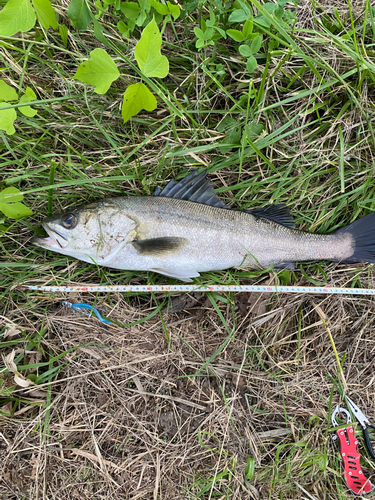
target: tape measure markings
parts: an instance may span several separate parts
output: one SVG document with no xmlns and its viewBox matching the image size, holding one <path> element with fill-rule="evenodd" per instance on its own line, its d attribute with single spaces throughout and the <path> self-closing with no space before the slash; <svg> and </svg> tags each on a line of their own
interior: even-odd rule
<svg viewBox="0 0 375 500">
<path fill-rule="evenodd" d="M 291 286 L 268 286 L 246 285 L 205 285 L 201 286 L 192 284 L 194 285 L 96 285 L 60 286 L 28 285 L 22 285 L 21 288 L 32 291 L 61 292 L 69 293 L 74 292 L 172 292 L 251 292 L 274 293 L 311 293 L 334 294 L 369 295 L 375 295 L 375 289 L 371 289 L 330 287 L 313 287 Z"/>
</svg>

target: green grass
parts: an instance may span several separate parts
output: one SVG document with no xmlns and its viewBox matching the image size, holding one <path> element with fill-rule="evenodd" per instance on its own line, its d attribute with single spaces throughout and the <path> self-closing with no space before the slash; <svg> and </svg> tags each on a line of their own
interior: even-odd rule
<svg viewBox="0 0 375 500">
<path fill-rule="evenodd" d="M 193 29 L 209 16 L 209 5 L 217 13 L 219 3 L 210 0 L 166 28 L 162 52 L 169 58 L 170 74 L 164 79 L 143 79 L 159 99 L 156 112 L 142 113 L 123 125 L 120 108 L 124 88 L 141 77 L 132 55 L 141 30 L 135 29 L 131 39 L 122 39 L 116 28 L 117 19 L 107 13 L 101 20 L 110 34 L 108 51 L 115 59 L 122 75 L 105 96 L 92 93 L 92 88 L 72 79 L 78 66 L 100 44 L 91 31 L 79 32 L 70 26 L 67 49 L 56 32 L 37 30 L 1 40 L 2 78 L 19 92 L 29 86 L 37 93 L 37 115 L 31 119 L 18 113 L 15 135 L 9 136 L 0 130 L 1 188 L 16 186 L 35 215 L 24 220 L 3 220 L 7 229 L 0 237 L 0 333 L 4 333 L 11 322 L 19 327 L 21 334 L 0 341 L 3 356 L 19 349 L 15 359 L 19 371 L 41 385 L 85 371 L 80 348 L 83 344 L 108 345 L 120 365 L 124 346 L 97 329 L 94 322 L 93 338 L 66 337 L 59 324 L 65 318 L 57 307 L 61 297 L 18 290 L 17 284 L 84 284 L 172 283 L 158 274 L 102 268 L 33 247 L 30 238 L 42 234 L 39 223 L 47 215 L 110 196 L 151 194 L 156 185 L 163 186 L 172 178 L 181 179 L 194 169 L 206 168 L 221 198 L 237 209 L 259 208 L 272 202 L 290 205 L 299 229 L 323 233 L 336 230 L 375 209 L 374 154 L 375 29 L 373 8 L 367 0 L 362 8 L 354 2 L 344 1 L 339 11 L 326 2 L 307 0 L 295 9 L 290 2 L 284 8 L 296 12 L 296 23 L 286 24 L 268 13 L 257 0 L 248 3 L 271 23 L 263 32 L 263 45 L 257 56 L 258 68 L 250 75 L 233 39 L 216 39 L 214 47 L 196 50 Z M 277 311 L 262 324 L 239 315 L 237 294 L 223 298 L 210 294 L 205 316 L 190 321 L 193 329 L 204 323 L 208 330 L 194 330 L 198 339 L 177 328 L 163 311 L 163 299 L 138 293 L 119 298 L 111 295 L 80 297 L 128 328 L 117 330 L 123 335 L 137 328 L 135 337 L 160 326 L 154 347 L 170 355 L 177 379 L 202 390 L 204 381 L 216 380 L 211 403 L 216 420 L 189 432 L 186 447 L 177 450 L 177 456 L 195 456 L 190 465 L 184 458 L 180 476 L 178 461 L 166 461 L 164 453 L 176 451 L 166 436 L 153 445 L 148 442 L 150 469 L 157 463 L 154 453 L 161 453 L 165 469 L 156 492 L 145 490 L 144 498 L 165 498 L 171 483 L 176 482 L 175 498 L 248 498 L 259 490 L 263 498 L 302 498 L 307 489 L 311 498 L 351 498 L 340 477 L 340 465 L 326 430 L 330 425 L 328 407 L 332 386 L 340 387 L 339 371 L 328 335 L 311 303 L 303 298 L 270 297 L 268 314 Z M 372 350 L 370 299 L 328 298 L 321 306 L 329 318 L 347 383 L 373 417 L 373 397 L 370 392 Z M 30 432 L 27 422 L 33 422 L 43 441 L 60 439 L 59 419 L 75 424 L 69 417 L 69 391 L 62 385 L 60 397 L 52 384 L 33 404 L 20 387 L 14 387 L 11 374 L 2 368 L 1 412 L 8 425 L 19 426 L 20 434 Z M 215 284 L 285 282 L 374 287 L 372 266 L 307 263 L 286 276 L 263 270 L 236 269 L 202 274 L 195 282 Z M 226 393 L 226 379 L 240 373 L 247 381 L 247 394 L 257 399 L 248 408 Z M 282 438 L 268 438 L 249 446 L 248 434 L 280 427 L 293 428 L 292 434 Z M 114 495 L 114 486 L 96 462 L 87 462 L 97 471 L 90 495 L 107 485 L 107 496 Z M 130 437 L 157 435 L 157 427 L 140 416 L 141 427 L 128 423 Z M 147 469 L 130 478 L 132 496 L 151 479 Z M 100 443 L 102 458 L 114 462 L 120 459 L 107 440 Z M 79 472 L 64 454 L 69 466 L 65 476 L 51 479 L 59 487 Z M 223 29 L 233 28 L 229 21 L 230 4 L 218 14 Z M 94 383 L 113 394 L 114 388 L 104 375 Z M 162 370 L 147 365 L 151 375 L 163 381 Z M 40 352 L 41 360 L 31 363 L 29 351 Z M 59 4 L 60 15 L 67 22 L 65 4 Z M 129 412 L 143 414 L 137 401 Z M 86 430 L 97 425 L 88 417 Z M 181 360 L 180 356 L 189 358 L 189 370 Z M 270 49 L 271 39 L 280 44 Z M 177 433 L 178 444 L 186 438 Z M 83 416 L 77 411 L 78 426 Z M 64 442 L 63 451 L 73 446 Z M 116 416 L 116 407 L 107 412 Z"/>
</svg>

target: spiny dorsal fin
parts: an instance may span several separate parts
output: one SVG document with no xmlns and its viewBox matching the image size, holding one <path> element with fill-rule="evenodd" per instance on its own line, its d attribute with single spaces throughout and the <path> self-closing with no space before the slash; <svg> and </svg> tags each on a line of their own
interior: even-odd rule
<svg viewBox="0 0 375 500">
<path fill-rule="evenodd" d="M 141 255 L 146 256 L 165 257 L 178 252 L 184 248 L 189 241 L 188 239 L 180 237 L 161 237 L 157 238 L 153 238 L 149 239 L 132 241 L 131 243 L 133 246 Z"/>
<path fill-rule="evenodd" d="M 199 174 L 195 171 L 185 177 L 182 181 L 178 182 L 172 179 L 162 191 L 158 186 L 152 195 L 180 199 L 222 208 L 228 208 L 223 201 L 218 198 L 210 181 L 211 180 L 206 179 L 207 171 L 205 170 Z"/>
<path fill-rule="evenodd" d="M 247 210 L 247 212 L 257 217 L 265 218 L 290 228 L 295 228 L 295 225 L 292 214 L 291 215 L 290 210 L 285 204 L 279 204 L 277 205 L 269 205 L 269 206 L 257 209 Z"/>
</svg>

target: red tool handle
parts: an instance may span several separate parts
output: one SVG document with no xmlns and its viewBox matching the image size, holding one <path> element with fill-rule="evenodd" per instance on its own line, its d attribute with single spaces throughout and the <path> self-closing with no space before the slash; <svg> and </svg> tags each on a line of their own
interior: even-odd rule
<svg viewBox="0 0 375 500">
<path fill-rule="evenodd" d="M 358 440 L 355 436 L 353 427 L 348 427 L 337 430 L 336 432 L 340 445 L 340 452 L 344 466 L 344 478 L 347 485 L 356 495 L 364 495 L 372 491 L 375 486 L 365 477 L 360 465 L 360 455 L 357 449 Z"/>
</svg>

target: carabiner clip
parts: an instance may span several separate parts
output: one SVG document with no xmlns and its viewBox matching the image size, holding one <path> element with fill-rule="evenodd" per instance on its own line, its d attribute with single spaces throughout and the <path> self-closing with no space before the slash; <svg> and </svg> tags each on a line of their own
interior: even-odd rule
<svg viewBox="0 0 375 500">
<path fill-rule="evenodd" d="M 344 413 L 347 418 L 346 424 L 351 423 L 352 421 L 349 411 L 343 408 L 339 407 L 339 405 L 338 404 L 332 414 L 331 419 L 332 423 L 334 427 L 338 427 L 340 425 L 344 425 L 337 422 L 335 417 L 340 413 Z"/>
</svg>

